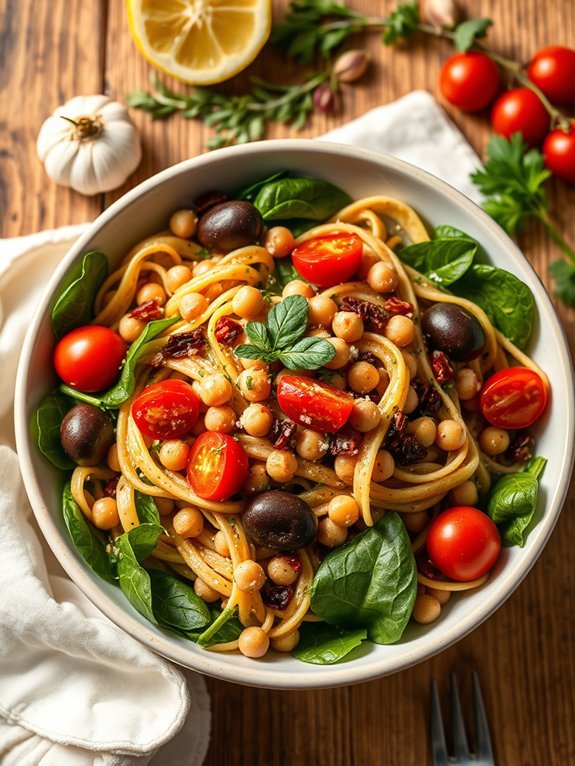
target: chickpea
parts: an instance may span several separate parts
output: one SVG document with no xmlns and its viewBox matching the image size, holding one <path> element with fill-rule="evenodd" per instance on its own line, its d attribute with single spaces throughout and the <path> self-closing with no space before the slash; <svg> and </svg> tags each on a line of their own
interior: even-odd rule
<svg viewBox="0 0 575 766">
<path fill-rule="evenodd" d="M 346 484 L 351 485 L 353 484 L 355 469 L 357 458 L 343 454 L 336 456 L 334 463 L 334 469 L 338 478 Z"/>
<path fill-rule="evenodd" d="M 347 527 L 351 526 L 357 522 L 360 516 L 359 506 L 354 498 L 347 495 L 338 495 L 333 497 L 328 506 L 328 515 L 332 522 L 341 527 Z"/>
<path fill-rule="evenodd" d="M 155 497 L 154 500 L 158 511 L 161 516 L 166 516 L 172 513 L 174 506 L 174 501 L 169 498 L 159 497 Z"/>
<path fill-rule="evenodd" d="M 504 452 L 508 449 L 510 442 L 509 432 L 500 428 L 489 426 L 482 431 L 479 438 L 479 444 L 483 452 L 490 456 L 498 455 Z"/>
<path fill-rule="evenodd" d="M 366 282 L 369 271 L 373 265 L 380 262 L 379 257 L 374 253 L 370 251 L 366 252 L 364 251 L 362 257 L 358 274 L 359 279 Z"/>
<path fill-rule="evenodd" d="M 266 371 L 257 369 L 245 370 L 238 376 L 237 385 L 243 397 L 251 402 L 258 402 L 269 398 L 271 393 L 271 379 Z"/>
<path fill-rule="evenodd" d="M 411 379 L 415 378 L 417 373 L 417 362 L 415 356 L 410 351 L 406 351 L 402 350 L 401 353 L 403 358 L 409 375 Z"/>
<path fill-rule="evenodd" d="M 479 498 L 477 488 L 475 484 L 472 480 L 467 480 L 460 485 L 452 489 L 449 495 L 450 501 L 453 505 L 476 506 Z"/>
<path fill-rule="evenodd" d="M 439 617 L 441 610 L 441 604 L 437 599 L 426 593 L 417 595 L 413 609 L 412 615 L 415 621 L 421 624 L 428 624 L 435 621 Z"/>
<path fill-rule="evenodd" d="M 295 240 L 290 230 L 282 226 L 274 226 L 267 231 L 263 240 L 263 245 L 270 254 L 275 258 L 282 258 L 287 256 L 292 252 L 295 247 Z"/>
<path fill-rule="evenodd" d="M 466 432 L 462 425 L 456 421 L 447 419 L 440 422 L 437 427 L 437 431 L 435 443 L 442 449 L 446 451 L 451 451 L 456 450 L 464 445 L 466 438 Z"/>
<path fill-rule="evenodd" d="M 266 468 L 267 472 L 272 479 L 280 483 L 285 483 L 291 480 L 294 476 L 298 467 L 297 459 L 293 452 L 286 450 L 272 450 L 266 461 Z"/>
<path fill-rule="evenodd" d="M 422 531 L 427 525 L 429 521 L 429 515 L 427 511 L 421 511 L 419 512 L 402 514 L 402 519 L 405 526 L 408 531 L 416 534 Z"/>
<path fill-rule="evenodd" d="M 331 337 L 330 333 L 322 327 L 318 327 L 310 330 L 305 333 L 305 337 L 317 337 L 327 339 Z"/>
<path fill-rule="evenodd" d="M 403 411 L 406 414 L 410 414 L 414 412 L 417 408 L 419 404 L 419 399 L 417 394 L 414 388 L 410 385 L 408 389 L 408 392 L 404 406 Z"/>
<path fill-rule="evenodd" d="M 109 530 L 116 526 L 120 523 L 116 500 L 110 497 L 104 497 L 95 501 L 92 507 L 92 522 L 98 529 L 105 530 Z"/>
<path fill-rule="evenodd" d="M 352 390 L 362 394 L 366 394 L 376 388 L 380 380 L 379 372 L 377 368 L 368 362 L 361 361 L 353 364 L 348 371 L 348 384 Z"/>
<path fill-rule="evenodd" d="M 117 443 L 113 443 L 109 449 L 107 455 L 107 465 L 112 471 L 119 472 L 121 471 L 121 467 L 119 461 L 118 450 Z"/>
<path fill-rule="evenodd" d="M 379 425 L 381 418 L 381 413 L 378 406 L 369 399 L 357 399 L 354 404 L 349 420 L 351 427 L 362 433 L 370 431 Z"/>
<path fill-rule="evenodd" d="M 213 259 L 207 259 L 196 263 L 193 269 L 193 274 L 194 278 L 199 277 L 206 274 L 216 265 L 216 261 Z"/>
<path fill-rule="evenodd" d="M 274 651 L 289 653 L 298 645 L 300 638 L 299 632 L 297 629 L 286 635 L 271 640 L 271 647 Z"/>
<path fill-rule="evenodd" d="M 303 429 L 296 434 L 296 450 L 299 456 L 306 460 L 313 461 L 320 460 L 327 453 L 329 445 L 328 441 L 323 434 L 311 429 Z"/>
<path fill-rule="evenodd" d="M 249 559 L 242 562 L 235 568 L 233 576 L 238 587 L 241 591 L 250 592 L 257 592 L 262 588 L 266 580 L 266 575 L 260 564 Z"/>
<path fill-rule="evenodd" d="M 202 532 L 204 528 L 204 519 L 203 515 L 199 509 L 189 506 L 181 509 L 174 515 L 173 520 L 174 531 L 179 535 L 185 538 L 194 538 L 199 536 Z"/>
<path fill-rule="evenodd" d="M 191 280 L 193 276 L 192 270 L 187 266 L 180 264 L 169 269 L 166 274 L 166 283 L 169 290 L 173 293 L 180 287 Z"/>
<path fill-rule="evenodd" d="M 184 441 L 180 439 L 173 439 L 164 441 L 159 451 L 159 457 L 160 461 L 164 467 L 171 471 L 181 471 L 185 469 L 187 465 L 190 450 L 190 446 Z"/>
<path fill-rule="evenodd" d="M 292 565 L 289 558 L 280 554 L 270 559 L 267 568 L 268 577 L 274 584 L 281 585 L 292 585 L 298 579 L 299 573 Z"/>
<path fill-rule="evenodd" d="M 267 473 L 265 465 L 261 463 L 255 463 L 250 467 L 247 478 L 243 486 L 244 491 L 250 496 L 259 494 L 270 489 L 269 477 Z"/>
<path fill-rule="evenodd" d="M 364 324 L 360 316 L 354 312 L 344 311 L 340 311 L 336 313 L 332 323 L 332 329 L 335 335 L 349 343 L 353 343 L 361 338 L 364 332 Z"/>
<path fill-rule="evenodd" d="M 347 344 L 342 338 L 328 338 L 329 342 L 334 346 L 336 354 L 332 360 L 324 365 L 327 369 L 333 370 L 342 368 L 349 362 L 350 354 L 349 346 Z"/>
<path fill-rule="evenodd" d="M 415 436 L 418 442 L 424 447 L 428 448 L 435 442 L 437 431 L 436 423 L 432 418 L 424 416 L 412 421 L 408 426 L 407 431 Z"/>
<path fill-rule="evenodd" d="M 172 215 L 169 222 L 169 228 L 175 236 L 188 239 L 194 236 L 196 230 L 198 218 L 194 211 L 189 209 L 183 209 L 175 212 Z"/>
<path fill-rule="evenodd" d="M 179 308 L 180 313 L 183 319 L 187 322 L 191 322 L 200 316 L 209 308 L 209 304 L 206 298 L 201 293 L 191 293 L 182 297 Z"/>
<path fill-rule="evenodd" d="M 198 576 L 194 582 L 194 591 L 204 602 L 211 603 L 221 599 L 221 594 Z"/>
<path fill-rule="evenodd" d="M 397 286 L 398 280 L 398 276 L 394 267 L 381 261 L 379 261 L 370 267 L 367 276 L 367 281 L 370 287 L 375 291 L 379 293 L 390 293 L 394 291 Z"/>
<path fill-rule="evenodd" d="M 318 521 L 317 540 L 323 545 L 330 548 L 334 548 L 340 546 L 346 541 L 348 534 L 347 528 L 337 524 L 329 517 L 324 517 Z"/>
<path fill-rule="evenodd" d="M 263 405 L 256 403 L 252 403 L 245 409 L 240 418 L 240 422 L 245 431 L 252 436 L 261 438 L 267 435 L 273 423 L 273 415 L 269 408 Z"/>
<path fill-rule="evenodd" d="M 332 322 L 336 316 L 337 306 L 333 300 L 326 296 L 318 295 L 310 298 L 308 306 L 308 324 L 311 326 L 319 325 L 323 327 L 328 327 Z"/>
<path fill-rule="evenodd" d="M 214 545 L 217 553 L 224 557 L 230 557 L 230 552 L 227 540 L 223 532 L 219 531 L 214 535 Z"/>
<path fill-rule="evenodd" d="M 232 398 L 233 392 L 233 388 L 231 382 L 221 373 L 215 373 L 205 377 L 200 381 L 198 386 L 193 385 L 199 389 L 198 393 L 203 403 L 208 406 L 220 406 L 225 404 Z"/>
<path fill-rule="evenodd" d="M 261 359 L 249 359 L 241 357 L 239 359 L 241 366 L 245 369 L 259 369 L 269 371 L 269 365 Z M 248 341 L 247 345 L 250 345 Z"/>
<path fill-rule="evenodd" d="M 451 591 L 447 590 L 441 590 L 429 587 L 427 589 L 427 594 L 433 597 L 442 605 L 447 603 L 451 597 Z"/>
<path fill-rule="evenodd" d="M 236 412 L 228 405 L 216 406 L 209 407 L 204 416 L 204 420 L 205 428 L 209 431 L 215 431 L 223 433 L 229 433 L 234 430 L 236 423 Z"/>
<path fill-rule="evenodd" d="M 375 461 L 372 476 L 373 480 L 377 482 L 384 482 L 392 476 L 395 468 L 395 462 L 393 457 L 387 450 L 379 450 Z"/>
<path fill-rule="evenodd" d="M 415 330 L 413 320 L 403 315 L 397 314 L 390 318 L 384 330 L 384 334 L 392 343 L 401 348 L 405 347 L 412 343 Z"/>
<path fill-rule="evenodd" d="M 257 288 L 247 285 L 239 289 L 232 299 L 232 309 L 237 316 L 248 319 L 253 318 L 263 309 L 264 301 L 262 294 Z"/>
<path fill-rule="evenodd" d="M 291 280 L 284 288 L 282 294 L 282 299 L 294 295 L 300 295 L 310 299 L 315 295 L 313 287 L 307 283 L 300 280 Z"/>
<path fill-rule="evenodd" d="M 259 627 L 253 626 L 244 629 L 240 635 L 238 645 L 240 652 L 246 656 L 252 658 L 259 658 L 265 655 L 269 648 L 270 640 L 266 632 Z"/>
<path fill-rule="evenodd" d="M 480 387 L 477 375 L 471 368 L 462 368 L 455 373 L 454 379 L 455 389 L 460 400 L 465 401 L 473 399 L 479 391 Z"/>
<path fill-rule="evenodd" d="M 138 305 L 140 305 L 149 301 L 155 301 L 158 306 L 163 306 L 167 299 L 166 292 L 162 286 L 153 282 L 148 282 L 139 289 L 136 296 L 136 301 Z"/>
<path fill-rule="evenodd" d="M 122 339 L 128 343 L 133 343 L 140 335 L 146 326 L 146 322 L 135 317 L 131 317 L 128 313 L 119 320 L 118 330 Z"/>
</svg>

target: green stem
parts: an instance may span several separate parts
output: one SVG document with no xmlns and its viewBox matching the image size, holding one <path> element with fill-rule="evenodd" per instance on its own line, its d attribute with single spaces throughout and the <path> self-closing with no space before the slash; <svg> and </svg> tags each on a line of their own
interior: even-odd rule
<svg viewBox="0 0 575 766">
<path fill-rule="evenodd" d="M 60 385 L 60 391 L 64 394 L 75 399 L 92 405 L 101 408 L 102 404 L 101 400 L 95 397 L 90 396 L 90 395 L 72 388 L 64 384 Z"/>
<path fill-rule="evenodd" d="M 538 219 L 543 225 L 550 236 L 568 258 L 575 264 L 575 252 L 567 243 L 555 226 L 549 217 L 547 210 L 542 207 L 536 207 L 533 212 L 534 217 Z"/>
<path fill-rule="evenodd" d="M 234 610 L 226 607 L 214 621 L 198 638 L 198 644 L 204 644 L 212 638 L 222 626 L 228 622 L 234 615 Z"/>
<path fill-rule="evenodd" d="M 297 99 L 306 93 L 312 91 L 319 85 L 331 77 L 331 70 L 326 70 L 317 75 L 302 86 L 274 100 L 268 101 L 264 103 L 256 102 L 250 102 L 247 106 L 247 110 L 257 112 L 266 112 L 277 108 L 285 104 Z"/>
</svg>

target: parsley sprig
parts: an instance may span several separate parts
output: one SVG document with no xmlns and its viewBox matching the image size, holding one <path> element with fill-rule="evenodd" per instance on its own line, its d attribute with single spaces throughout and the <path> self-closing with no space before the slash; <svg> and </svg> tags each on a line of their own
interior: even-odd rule
<svg viewBox="0 0 575 766">
<path fill-rule="evenodd" d="M 302 337 L 306 329 L 308 320 L 308 304 L 304 296 L 288 296 L 272 308 L 267 319 L 267 326 L 260 322 L 247 322 L 246 331 L 251 343 L 240 345 L 235 351 L 236 355 L 243 358 L 262 360 L 268 363 L 279 361 L 286 367 L 292 370 L 303 369 L 315 370 L 323 366 L 334 358 L 335 354 L 334 346 L 326 340 L 318 337 Z"/>
</svg>

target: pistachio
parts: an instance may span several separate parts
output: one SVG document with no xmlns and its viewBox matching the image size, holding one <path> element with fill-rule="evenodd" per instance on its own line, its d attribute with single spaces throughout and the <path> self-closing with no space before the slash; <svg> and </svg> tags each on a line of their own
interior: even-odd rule
<svg viewBox="0 0 575 766">
<path fill-rule="evenodd" d="M 365 52 L 361 50 L 350 50 L 340 55 L 336 60 L 333 71 L 336 78 L 342 82 L 352 82 L 362 77 L 366 70 L 369 62 L 369 58 Z"/>
<path fill-rule="evenodd" d="M 460 15 L 460 11 L 455 0 L 423 0 L 421 7 L 421 21 L 428 23 L 435 27 L 451 29 L 456 25 Z"/>
</svg>

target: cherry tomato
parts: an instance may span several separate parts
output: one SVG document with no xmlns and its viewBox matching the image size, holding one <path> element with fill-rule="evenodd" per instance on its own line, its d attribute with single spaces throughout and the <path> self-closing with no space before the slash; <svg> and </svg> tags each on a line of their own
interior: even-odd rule
<svg viewBox="0 0 575 766">
<path fill-rule="evenodd" d="M 480 396 L 480 408 L 483 415 L 491 424 L 499 428 L 510 429 L 524 428 L 530 425 L 541 416 L 545 408 L 547 400 L 547 393 L 546 388 L 539 374 L 533 370 L 523 367 L 511 367 L 495 373 L 487 379 L 482 388 Z"/>
<path fill-rule="evenodd" d="M 476 52 L 454 54 L 443 64 L 440 75 L 440 88 L 443 95 L 450 103 L 462 110 L 471 112 L 478 111 L 488 106 L 496 96 L 501 86 L 499 71 L 494 62 L 485 54 Z"/>
<path fill-rule="evenodd" d="M 120 366 L 127 350 L 126 345 L 120 336 L 108 327 L 92 325 L 77 328 L 66 334 L 55 347 L 53 361 L 55 369 L 60 378 L 69 386 L 85 392 L 98 392 L 111 387 L 117 380 L 120 374 Z"/>
<path fill-rule="evenodd" d="M 543 145 L 543 152 L 547 167 L 559 178 L 568 183 L 575 184 L 575 130 L 572 126 L 569 131 L 557 130 L 551 131 L 547 136 Z"/>
<path fill-rule="evenodd" d="M 225 500 L 240 490 L 248 475 L 249 463 L 247 455 L 243 447 L 229 435 L 217 432 L 204 432 L 196 440 L 190 453 L 187 469 L 187 480 L 194 491 L 199 497 L 210 500 Z"/>
<path fill-rule="evenodd" d="M 354 398 L 349 394 L 334 386 L 308 378 L 293 375 L 285 375 L 280 380 L 277 387 L 277 401 L 283 412 L 294 421 L 315 430 L 330 433 L 335 433 L 343 427 L 350 416 L 354 403 Z"/>
<path fill-rule="evenodd" d="M 361 240 L 356 234 L 340 233 L 333 234 L 308 240 L 295 248 L 292 254 L 293 263 L 298 273 L 310 282 L 322 288 L 327 288 L 349 280 L 359 269 L 363 249 Z"/>
<path fill-rule="evenodd" d="M 492 128 L 495 132 L 508 138 L 515 133 L 521 132 L 524 140 L 529 144 L 536 145 L 542 141 L 548 130 L 550 121 L 549 115 L 538 96 L 528 88 L 519 88 L 508 91 L 499 97 L 494 106 L 491 115 Z"/>
<path fill-rule="evenodd" d="M 166 380 L 153 383 L 145 388 L 132 404 L 131 412 L 137 426 L 142 433 L 154 439 L 169 439 L 181 437 L 189 432 L 197 421 L 199 410 L 199 399 L 191 385 L 180 380 Z"/>
<path fill-rule="evenodd" d="M 444 574 L 451 579 L 464 582 L 479 578 L 492 568 L 499 555 L 501 547 L 500 535 L 494 522 L 484 513 L 474 507 L 466 506 L 457 506 L 446 510 L 437 516 L 429 526 L 426 544 L 429 557 L 433 564 Z"/>
<path fill-rule="evenodd" d="M 540 88 L 543 93 L 552 101 L 559 103 L 567 103 L 575 101 L 575 49 L 559 46 L 549 46 L 537 52 L 530 63 L 528 69 L 528 75 L 531 81 Z"/>
</svg>

